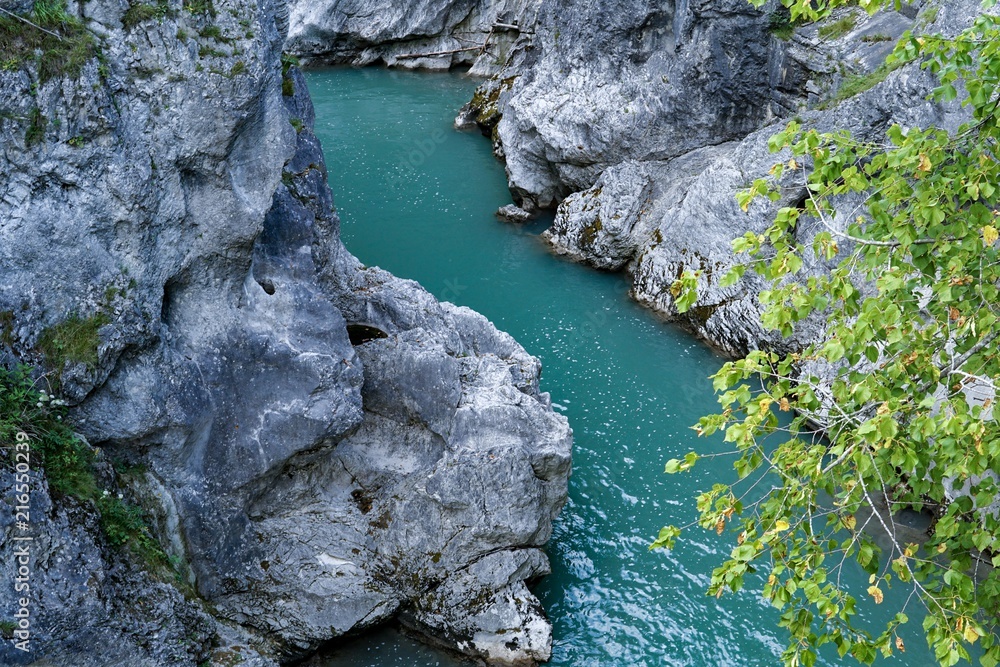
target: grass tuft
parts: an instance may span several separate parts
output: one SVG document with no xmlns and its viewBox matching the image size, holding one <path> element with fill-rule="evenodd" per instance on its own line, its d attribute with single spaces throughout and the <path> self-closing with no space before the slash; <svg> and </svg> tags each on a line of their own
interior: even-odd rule
<svg viewBox="0 0 1000 667">
<path fill-rule="evenodd" d="M 900 64 L 888 65 L 884 63 L 870 74 L 856 75 L 850 75 L 844 78 L 832 98 L 817 107 L 821 109 L 829 108 L 843 101 L 868 90 L 885 80 L 890 73 L 902 65 Z"/>
<path fill-rule="evenodd" d="M 294 96 L 295 92 L 294 81 L 290 74 L 290 68 L 299 66 L 299 59 L 290 54 L 283 53 L 281 57 L 282 71 L 282 92 L 283 96 L 290 97 Z"/>
<path fill-rule="evenodd" d="M 72 314 L 65 320 L 44 330 L 41 335 L 38 344 L 39 349 L 45 357 L 47 364 L 60 373 L 67 363 L 81 363 L 92 369 L 98 363 L 99 329 L 110 321 L 105 314 L 97 314 L 87 318 L 82 318 L 76 314 Z"/>
<path fill-rule="evenodd" d="M 206 15 L 213 18 L 217 16 L 212 0 L 186 0 L 183 6 L 185 10 L 194 15 Z"/>
<path fill-rule="evenodd" d="M 40 144 L 44 138 L 48 120 L 41 112 L 40 108 L 34 107 L 29 115 L 29 125 L 25 137 L 26 146 L 34 146 Z"/>
<path fill-rule="evenodd" d="M 836 39 L 846 34 L 855 27 L 857 19 L 853 14 L 848 14 L 834 22 L 821 26 L 818 30 L 818 36 L 822 39 Z"/>
<path fill-rule="evenodd" d="M 142 23 L 156 19 L 159 20 L 168 17 L 170 13 L 169 5 L 165 0 L 161 0 L 154 5 L 142 3 L 132 4 L 122 17 L 122 23 L 124 28 L 129 31 Z"/>
<path fill-rule="evenodd" d="M 78 77 L 84 65 L 98 54 L 97 41 L 77 17 L 67 13 L 65 0 L 36 0 L 31 14 L 27 18 L 33 25 L 8 15 L 0 16 L 0 62 L 5 70 L 14 70 L 30 64 L 37 64 L 40 82 L 65 76 L 73 78 Z"/>
<path fill-rule="evenodd" d="M 768 16 L 768 31 L 775 37 L 783 41 L 788 41 L 794 34 L 795 25 L 791 20 L 790 13 L 782 7 Z"/>
</svg>

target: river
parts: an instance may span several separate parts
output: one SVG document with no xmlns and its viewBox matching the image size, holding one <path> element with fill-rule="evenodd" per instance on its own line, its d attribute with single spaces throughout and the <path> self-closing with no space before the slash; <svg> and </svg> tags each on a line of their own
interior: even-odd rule
<svg viewBox="0 0 1000 667">
<path fill-rule="evenodd" d="M 489 141 L 476 133 L 459 133 L 451 127 L 456 112 L 470 96 L 477 82 L 457 74 L 393 72 L 381 69 L 334 68 L 306 73 L 317 114 L 316 131 L 324 148 L 346 246 L 363 262 L 418 281 L 438 298 L 471 307 L 508 332 L 543 363 L 542 389 L 551 393 L 554 407 L 567 416 L 576 434 L 569 496 L 548 549 L 554 572 L 535 589 L 554 624 L 553 665 L 576 667 L 662 665 L 751 667 L 776 665 L 786 637 L 777 624 L 779 614 L 751 590 L 717 600 L 704 594 L 712 571 L 732 545 L 697 526 L 687 531 L 674 552 L 649 552 L 648 545 L 664 523 L 685 524 L 695 519 L 694 498 L 697 492 L 733 475 L 730 459 L 703 460 L 691 474 L 663 475 L 663 462 L 692 450 L 722 451 L 720 440 L 697 439 L 689 427 L 716 405 L 709 378 L 723 360 L 680 329 L 664 323 L 628 299 L 625 280 L 551 256 L 536 235 L 548 225 L 545 220 L 520 228 L 494 219 L 495 208 L 510 202 L 502 165 L 492 157 Z M 330 650 L 320 664 L 331 667 L 463 665 L 455 658 L 412 641 L 390 627 Z M 908 652 L 894 664 L 932 665 L 916 621 L 906 639 Z M 867 588 L 866 575 L 855 569 L 849 573 L 860 592 Z M 834 651 L 824 651 L 819 664 L 843 665 Z M 887 613 L 902 591 L 879 608 Z"/>
</svg>

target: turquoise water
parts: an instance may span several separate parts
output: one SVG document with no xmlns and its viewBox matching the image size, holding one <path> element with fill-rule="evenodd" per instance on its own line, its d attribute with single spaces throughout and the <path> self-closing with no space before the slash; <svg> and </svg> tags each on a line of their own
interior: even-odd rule
<svg viewBox="0 0 1000 667">
<path fill-rule="evenodd" d="M 476 86 L 474 81 L 455 74 L 416 74 L 373 69 L 313 70 L 306 76 L 317 110 L 316 130 L 325 151 L 346 246 L 363 262 L 418 281 L 439 298 L 475 308 L 543 361 L 542 388 L 551 393 L 554 406 L 569 418 L 575 434 L 574 465 L 569 498 L 548 549 L 554 571 L 536 590 L 554 625 L 553 665 L 569 666 L 642 665 L 740 666 L 777 665 L 785 636 L 777 627 L 778 613 L 750 591 L 717 600 L 704 595 L 712 569 L 731 547 L 713 533 L 691 528 L 674 553 L 649 552 L 647 546 L 663 524 L 686 524 L 695 518 L 693 499 L 697 492 L 732 474 L 731 462 L 722 458 L 699 464 L 691 474 L 664 476 L 663 462 L 697 448 L 703 452 L 724 449 L 719 440 L 696 439 L 689 427 L 716 405 L 708 377 L 723 361 L 683 331 L 663 323 L 626 298 L 627 285 L 619 276 L 600 273 L 551 256 L 537 238 L 546 221 L 522 229 L 496 220 L 492 211 L 510 202 L 503 171 L 482 135 L 453 131 L 452 118 Z M 461 661 L 408 640 L 393 630 L 383 630 L 328 653 L 325 667 L 461 665 Z M 897 664 L 931 665 L 922 638 L 903 634 L 909 651 Z M 862 591 L 868 586 L 861 573 L 849 573 Z M 832 652 L 820 664 L 843 664 Z M 893 599 L 888 596 L 879 611 L 889 612 Z"/>
</svg>

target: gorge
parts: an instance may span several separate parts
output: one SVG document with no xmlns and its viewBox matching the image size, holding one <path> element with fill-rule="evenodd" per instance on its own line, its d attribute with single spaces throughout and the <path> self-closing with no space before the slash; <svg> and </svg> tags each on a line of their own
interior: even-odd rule
<svg viewBox="0 0 1000 667">
<path fill-rule="evenodd" d="M 57 492 L 39 466 L 31 470 L 30 527 L 18 524 L 14 459 L 0 471 L 5 500 L 0 554 L 5 581 L 19 577 L 16 537 L 32 538 L 31 651 L 3 642 L 0 663 L 83 665 L 362 664 L 365 649 L 347 639 L 388 622 L 448 651 L 402 648 L 389 659 L 429 665 L 459 657 L 495 664 L 721 664 L 773 664 L 785 643 L 775 612 L 750 592 L 716 601 L 702 594 L 724 543 L 708 533 L 667 555 L 646 550 L 659 524 L 694 519 L 688 498 L 732 468 L 722 461 L 682 480 L 661 477 L 663 462 L 692 448 L 690 426 L 713 406 L 710 375 L 722 361 L 711 350 L 646 312 L 681 324 L 727 355 L 766 345 L 795 347 L 820 335 L 815 326 L 784 342 L 761 326 L 755 277 L 724 287 L 716 279 L 738 260 L 728 242 L 744 231 L 766 229 L 775 207 L 761 204 L 741 212 L 734 195 L 772 167 L 766 140 L 790 118 L 875 139 L 891 124 L 954 127 L 964 116 L 960 105 L 927 101 L 935 79 L 912 64 L 891 71 L 882 64 L 895 39 L 914 26 L 953 34 L 979 13 L 978 3 L 961 0 L 868 15 L 849 7 L 820 25 L 786 26 L 778 7 L 755 10 L 741 0 L 694 3 L 564 0 L 344 0 L 247 3 L 212 1 L 37 3 L 0 0 L 0 8 L 55 28 L 60 46 L 33 47 L 41 28 L 5 17 L 0 70 L 0 225 L 0 351 L 4 365 L 31 364 L 39 387 L 65 398 L 93 480 L 78 494 Z M 670 285 L 689 268 L 701 269 L 697 307 L 678 313 Z M 114 545 L 106 507 L 147 517 Z M 906 633 L 910 664 L 932 661 L 916 626 Z M 146 534 L 158 543 L 155 568 L 132 549 Z M 0 594 L 3 619 L 23 606 L 10 586 Z M 326 64 L 383 65 L 438 73 L 317 67 Z M 788 182 L 785 204 L 803 197 L 804 185 Z M 863 590 L 867 575 L 856 567 L 843 575 Z M 549 250 L 610 273 L 600 273 L 551 257 Z M 525 224 L 519 228 L 490 218 L 496 209 Z M 805 223 L 795 233 L 806 242 L 818 231 Z M 404 640 L 382 633 L 368 647 Z M 830 646 L 819 664 L 841 664 Z M 862 620 L 884 624 L 880 608 Z M 68 16 L 43 23 L 48 10 Z"/>
</svg>

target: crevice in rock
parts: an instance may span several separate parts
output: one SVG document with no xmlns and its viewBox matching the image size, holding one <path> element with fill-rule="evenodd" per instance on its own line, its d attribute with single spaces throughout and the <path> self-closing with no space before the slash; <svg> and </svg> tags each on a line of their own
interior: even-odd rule
<svg viewBox="0 0 1000 667">
<path fill-rule="evenodd" d="M 369 324 L 355 323 L 347 323 L 347 331 L 351 344 L 355 346 L 359 346 L 374 340 L 387 338 L 388 334 L 382 330 Z"/>
</svg>

